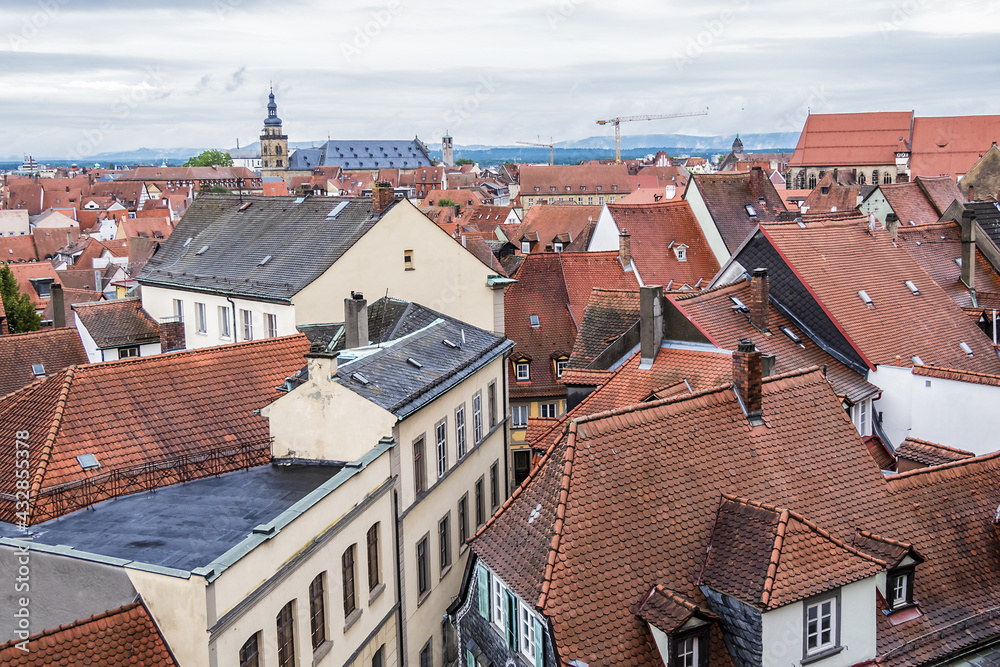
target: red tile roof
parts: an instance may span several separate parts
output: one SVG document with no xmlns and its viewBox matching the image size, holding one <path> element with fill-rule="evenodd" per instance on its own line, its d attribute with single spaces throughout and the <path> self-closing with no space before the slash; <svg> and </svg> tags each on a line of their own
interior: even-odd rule
<svg viewBox="0 0 1000 667">
<path fill-rule="evenodd" d="M 522 240 L 533 241 L 531 253 L 552 252 L 551 245 L 557 241 L 565 244 L 564 250 L 585 236 L 588 242 L 594 226 L 600 216 L 603 207 L 571 204 L 534 205 L 528 209 L 519 228 L 510 239 L 519 249 Z"/>
<path fill-rule="evenodd" d="M 841 185 L 834 182 L 832 172 L 828 172 L 820 181 L 801 205 L 800 209 L 804 215 L 840 211 L 852 211 L 857 207 L 859 196 L 862 190 L 861 186 L 855 185 Z"/>
<path fill-rule="evenodd" d="M 913 147 L 910 165 L 911 174 L 925 176 L 949 176 L 953 179 L 965 174 L 994 143 L 1000 140 L 1000 116 L 982 116 L 931 117 L 916 117 L 913 122 Z"/>
<path fill-rule="evenodd" d="M 573 368 L 582 368 L 587 366 L 612 343 L 639 321 L 639 290 L 619 290 L 593 289 L 585 309 L 582 319 L 578 320 L 579 330 L 569 364 Z"/>
<path fill-rule="evenodd" d="M 30 280 L 49 278 L 55 283 L 60 283 L 58 274 L 49 261 L 35 262 L 9 263 L 9 267 L 17 281 L 21 292 L 27 294 L 36 308 L 43 308 L 49 303 L 49 298 L 40 298 Z"/>
<path fill-rule="evenodd" d="M 844 166 L 885 165 L 895 164 L 895 154 L 900 137 L 909 140 L 912 112 L 877 112 L 864 113 L 812 114 L 808 115 L 793 156 L 789 163 L 790 167 L 816 166 L 821 167 Z"/>
<path fill-rule="evenodd" d="M 423 206 L 437 206 L 441 200 L 448 199 L 452 201 L 463 208 L 470 206 L 479 206 L 483 204 L 485 200 L 484 195 L 477 190 L 465 189 L 449 189 L 447 190 L 435 189 L 428 192 L 420 205 Z"/>
<path fill-rule="evenodd" d="M 973 452 L 950 447 L 915 438 L 908 437 L 896 448 L 896 456 L 900 459 L 905 459 L 929 466 L 933 466 L 976 457 Z"/>
<path fill-rule="evenodd" d="M 680 289 L 683 284 L 694 288 L 706 285 L 719 270 L 719 264 L 711 250 L 687 201 L 680 200 L 649 204 L 609 204 L 608 209 L 620 231 L 626 229 L 631 238 L 631 256 L 644 285 L 662 285 L 666 289 Z M 686 244 L 685 260 L 681 262 L 675 248 Z"/>
<path fill-rule="evenodd" d="M 38 259 L 36 247 L 33 235 L 24 235 L 26 236 L 0 237 L 0 262 L 23 262 L 34 261 Z"/>
<path fill-rule="evenodd" d="M 27 652 L 17 646 L 17 639 L 0 646 L 0 663 L 9 667 L 39 667 L 55 665 L 86 665 L 94 667 L 176 667 L 177 664 L 151 616 L 142 602 L 135 602 L 128 605 L 30 636 L 27 645 Z"/>
<path fill-rule="evenodd" d="M 621 197 L 631 192 L 631 188 L 627 166 L 623 164 L 586 164 L 582 165 L 523 165 L 520 169 L 520 197 L 577 196 L 610 196 Z"/>
<path fill-rule="evenodd" d="M 890 185 L 880 185 L 879 187 L 883 195 L 902 225 L 908 225 L 912 223 L 918 225 L 937 222 L 940 218 L 941 214 L 917 182 L 910 182 Z"/>
<path fill-rule="evenodd" d="M 749 173 L 731 173 L 697 174 L 692 175 L 691 183 L 695 184 L 722 238 L 730 252 L 734 252 L 761 221 L 774 221 L 787 210 L 781 197 L 762 170 L 754 170 Z M 747 206 L 753 207 L 754 216 L 748 211 Z M 690 183 L 684 197 L 691 189 Z"/>
<path fill-rule="evenodd" d="M 128 298 L 100 302 L 74 305 L 73 309 L 82 324 L 94 340 L 99 348 L 105 348 L 156 342 L 160 340 L 159 324 L 143 309 L 140 298 Z"/>
<path fill-rule="evenodd" d="M 0 335 L 0 396 L 4 396 L 33 382 L 36 378 L 31 365 L 42 364 L 44 371 L 43 377 L 58 373 L 68 366 L 87 363 L 88 359 L 77 331 L 72 327 L 54 329 L 46 329 L 28 333 Z"/>
<path fill-rule="evenodd" d="M 225 466 L 247 467 L 248 461 L 269 460 L 267 421 L 255 412 L 279 397 L 276 387 L 304 365 L 303 356 L 310 344 L 304 335 L 292 336 L 70 368 L 0 400 L 0 424 L 9 429 L 30 431 L 33 521 L 59 516 L 66 508 L 51 505 L 53 487 L 116 471 L 151 464 L 198 458 L 216 450 L 250 449 L 223 459 Z M 6 469 L 8 482 L 0 482 L 0 493 L 12 493 L 13 440 L 0 443 L 0 474 Z M 88 453 L 95 455 L 101 468 L 92 472 L 83 471 L 76 457 Z M 10 521 L 12 505 L 0 503 L 1 520 Z M 185 473 L 201 476 L 218 472 L 196 468 Z M 93 489 L 86 505 L 104 498 Z M 173 483 L 177 478 L 163 474 L 162 483 Z"/>
<path fill-rule="evenodd" d="M 638 289 L 638 284 L 633 273 L 623 270 L 617 251 L 602 251 L 598 252 L 568 252 L 560 253 L 561 265 L 569 301 L 569 307 L 578 328 L 585 315 L 585 311 L 594 289 L 615 290 L 625 290 Z"/>
<path fill-rule="evenodd" d="M 990 341 L 904 249 L 893 245 L 888 232 L 880 229 L 869 231 L 866 217 L 860 217 L 801 228 L 796 223 L 773 223 L 762 225 L 761 230 L 859 352 L 872 364 L 911 367 L 911 357 L 919 357 L 923 363 L 984 373 L 1000 374 L 1000 361 Z M 914 282 L 921 294 L 914 296 L 905 284 L 907 280 Z M 865 291 L 874 302 L 869 308 L 858 292 Z M 971 357 L 959 346 L 965 342 L 974 353 Z"/>
<path fill-rule="evenodd" d="M 985 374 L 940 367 L 934 367 L 919 365 L 915 365 L 912 371 L 914 375 L 964 382 L 1000 387 L 1000 375 Z"/>
<path fill-rule="evenodd" d="M 35 245 L 39 260 L 50 259 L 54 257 L 57 251 L 77 241 L 80 236 L 80 231 L 78 227 L 68 227 L 64 228 L 37 228 L 33 230 L 33 236 L 35 241 Z"/>
</svg>

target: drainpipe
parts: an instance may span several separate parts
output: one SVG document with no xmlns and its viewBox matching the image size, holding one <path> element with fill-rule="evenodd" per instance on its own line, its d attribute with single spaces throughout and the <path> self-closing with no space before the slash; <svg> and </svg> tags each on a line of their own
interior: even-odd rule
<svg viewBox="0 0 1000 667">
<path fill-rule="evenodd" d="M 997 346 L 997 311 L 994 307 L 993 312 L 993 344 Z"/>
<path fill-rule="evenodd" d="M 235 304 L 229 295 L 226 295 L 226 299 L 232 306 L 232 317 L 233 321 L 232 338 L 234 343 L 238 341 L 236 323 L 237 325 L 236 310 Z"/>
</svg>

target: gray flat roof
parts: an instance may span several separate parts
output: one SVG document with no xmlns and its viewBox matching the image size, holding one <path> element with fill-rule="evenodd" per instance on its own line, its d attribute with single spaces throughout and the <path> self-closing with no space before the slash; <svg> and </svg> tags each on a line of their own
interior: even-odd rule
<svg viewBox="0 0 1000 667">
<path fill-rule="evenodd" d="M 94 506 L 32 527 L 35 543 L 53 546 L 64 545 L 83 552 L 187 571 L 210 564 L 244 539 L 257 525 L 271 521 L 339 472 L 341 467 L 328 465 L 276 466 L 267 465 L 105 501 Z M 21 532 L 15 525 L 0 522 L 0 537 L 24 538 Z"/>
</svg>

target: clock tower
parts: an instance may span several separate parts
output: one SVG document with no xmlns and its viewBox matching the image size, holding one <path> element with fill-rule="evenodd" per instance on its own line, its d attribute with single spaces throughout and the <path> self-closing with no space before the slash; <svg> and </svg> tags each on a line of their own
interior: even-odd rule
<svg viewBox="0 0 1000 667">
<path fill-rule="evenodd" d="M 267 106 L 267 116 L 264 122 L 264 128 L 260 137 L 261 159 L 261 177 L 282 176 L 284 171 L 288 166 L 288 148 L 287 135 L 282 134 L 282 122 L 277 115 L 277 107 L 272 89 L 269 95 L 269 102 Z"/>
</svg>

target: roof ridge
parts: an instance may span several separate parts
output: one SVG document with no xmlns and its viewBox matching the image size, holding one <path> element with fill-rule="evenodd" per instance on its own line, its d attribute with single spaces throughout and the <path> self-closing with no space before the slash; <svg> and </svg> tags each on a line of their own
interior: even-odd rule
<svg viewBox="0 0 1000 667">
<path fill-rule="evenodd" d="M 104 611 L 83 619 L 78 619 L 70 623 L 60 625 L 54 628 L 46 629 L 29 636 L 27 640 L 13 639 L 1 645 L 0 646 L 0 651 L 14 646 L 23 641 L 31 642 L 61 632 L 106 618 L 130 611 L 143 605 L 139 599 L 121 606 L 117 608 Z"/>
<path fill-rule="evenodd" d="M 693 292 L 671 292 L 672 294 L 677 293 L 676 300 L 690 300 L 702 296 L 720 291 L 726 288 L 737 286 L 745 287 L 748 281 L 745 279 L 740 279 L 729 283 L 721 284 L 711 288 Z"/>
<path fill-rule="evenodd" d="M 64 371 L 63 385 L 56 400 L 50 428 L 42 445 L 42 449 L 35 474 L 30 487 L 30 499 L 38 498 L 47 469 L 47 465 L 51 459 L 52 450 L 62 424 L 62 420 L 77 366 L 73 364 Z"/>
<path fill-rule="evenodd" d="M 887 476 L 886 480 L 891 483 L 897 480 L 905 480 L 925 474 L 934 474 L 948 471 L 952 469 L 976 463 L 985 463 L 1000 458 L 1000 450 L 989 454 L 973 457 L 958 460 L 908 471 Z"/>
<path fill-rule="evenodd" d="M 555 521 L 553 525 L 553 533 L 542 582 L 542 588 L 535 608 L 544 611 L 553 579 L 556 558 L 561 544 L 562 532 L 565 522 L 565 515 L 574 463 L 576 446 L 577 426 L 575 422 L 571 422 L 569 426 L 569 434 L 566 447 L 566 453 L 558 498 L 556 506 Z"/>
<path fill-rule="evenodd" d="M 860 528 L 856 528 L 856 536 L 860 535 L 865 538 L 908 549 L 912 549 L 913 545 L 910 543 L 892 539 L 877 534 L 870 531 L 867 531 Z"/>
<path fill-rule="evenodd" d="M 67 327 L 56 327 L 41 329 L 33 331 L 8 334 L 3 334 L 3 340 L 9 340 L 21 337 L 26 337 L 36 335 L 50 335 L 56 332 L 75 332 L 77 331 L 75 327 L 65 326 Z M 79 290 L 82 291 L 92 291 L 90 290 Z M 21 237 L 12 237 L 15 238 L 23 238 Z"/>
<path fill-rule="evenodd" d="M 705 389 L 691 394 L 677 396 L 615 408 L 584 416 L 571 420 L 570 425 L 584 423 L 635 412 L 643 410 L 656 408 L 710 394 L 721 393 L 733 387 L 733 382 Z"/>
<path fill-rule="evenodd" d="M 146 357 L 134 357 L 87 364 L 79 368 L 89 371 L 114 365 L 122 365 L 133 364 L 155 360 L 173 359 L 238 347 L 257 346 L 283 340 L 288 340 L 298 337 L 306 337 L 301 332 L 284 336 L 264 338 L 247 341 L 242 341 L 220 345 L 194 348 L 163 354 L 154 355 Z"/>
<path fill-rule="evenodd" d="M 930 373 L 941 372 L 953 373 L 970 376 L 1000 380 L 1000 375 L 991 374 L 950 368 L 939 366 L 929 366 L 925 364 L 916 364 L 913 366 L 914 370 L 919 370 Z"/>
<path fill-rule="evenodd" d="M 949 451 L 960 454 L 966 454 L 971 457 L 975 457 L 975 453 L 967 450 L 963 450 L 945 445 L 917 438 L 911 437 L 906 438 L 903 442 L 909 441 L 915 443 Z"/>
<path fill-rule="evenodd" d="M 789 510 L 783 510 L 779 515 L 774 538 L 772 545 L 772 549 L 761 595 L 761 603 L 767 608 L 772 594 L 773 586 L 776 580 L 778 565 L 779 565 L 790 514 Z"/>
</svg>

